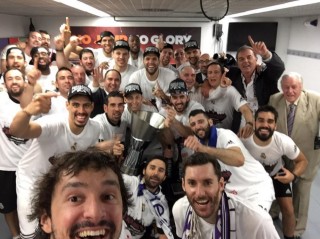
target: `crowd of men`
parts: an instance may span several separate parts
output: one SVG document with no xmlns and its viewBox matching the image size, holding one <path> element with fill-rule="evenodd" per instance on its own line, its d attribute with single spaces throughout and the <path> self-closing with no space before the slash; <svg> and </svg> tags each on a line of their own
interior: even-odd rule
<svg viewBox="0 0 320 239">
<path fill-rule="evenodd" d="M 302 77 L 296 72 L 284 73 L 284 63 L 276 53 L 269 50 L 263 41 L 256 42 L 248 35 L 249 44 L 239 47 L 234 61 L 227 61 L 224 54 L 213 57 L 208 53 L 202 53 L 197 41 L 191 40 L 176 48 L 160 39 L 157 45 L 141 50 L 139 36 L 131 35 L 126 39 L 117 40 L 111 31 L 102 31 L 96 49 L 80 47 L 81 39 L 70 34 L 70 26 L 61 27 L 61 34 L 54 38 L 52 48 L 50 35 L 45 31 L 31 31 L 25 44 L 8 45 L 1 54 L 0 131 L 0 176 L 3 187 L 0 193 L 0 211 L 4 216 L 13 238 L 125 238 L 251 238 L 268 239 L 280 238 L 272 222 L 281 214 L 283 238 L 300 238 L 306 229 L 311 186 L 320 165 L 319 144 L 320 94 L 304 90 Z M 131 146 L 132 117 L 139 111 L 157 112 L 165 117 L 164 126 L 155 137 L 137 175 L 122 174 L 121 167 Z M 282 91 L 277 90 L 279 80 Z"/>
</svg>

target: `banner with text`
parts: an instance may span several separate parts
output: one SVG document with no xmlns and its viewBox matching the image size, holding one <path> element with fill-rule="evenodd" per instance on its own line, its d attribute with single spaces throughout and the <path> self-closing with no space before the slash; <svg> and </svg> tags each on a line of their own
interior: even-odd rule
<svg viewBox="0 0 320 239">
<path fill-rule="evenodd" d="M 128 40 L 129 35 L 138 35 L 140 39 L 141 45 L 141 49 L 145 50 L 144 49 L 148 46 L 154 45 L 157 43 L 159 35 L 163 34 L 164 41 L 168 43 L 173 45 L 174 49 L 179 47 L 183 47 L 184 43 L 192 39 L 197 41 L 200 46 L 201 34 L 201 27 L 87 27 L 71 27 L 72 35 L 82 36 L 82 47 L 86 47 L 99 48 L 100 46 L 94 42 L 100 39 L 100 33 L 104 31 L 108 31 L 112 32 L 115 36 L 115 40 L 121 40 L 119 39 Z"/>
</svg>

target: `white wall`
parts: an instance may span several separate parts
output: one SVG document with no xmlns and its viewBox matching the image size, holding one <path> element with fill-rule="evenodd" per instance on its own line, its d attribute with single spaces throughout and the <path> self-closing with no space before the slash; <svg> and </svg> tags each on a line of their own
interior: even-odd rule
<svg viewBox="0 0 320 239">
<path fill-rule="evenodd" d="M 15 37 L 19 37 L 27 35 L 27 34 L 29 30 L 29 18 L 25 17 L 8 15 L 0 14 L 0 20 L 1 24 L 0 33 L 0 38 Z"/>
<path fill-rule="evenodd" d="M 308 27 L 304 25 L 304 22 L 310 19 L 310 17 L 293 18 L 292 21 L 290 31 L 290 39 L 288 45 L 288 49 L 292 50 L 296 50 L 316 53 L 320 56 L 320 26 L 316 27 Z M 300 56 L 288 55 L 286 63 L 286 71 L 294 71 L 300 73 L 304 79 L 304 88 L 315 91 L 320 92 L 320 58 L 317 59 Z"/>
<path fill-rule="evenodd" d="M 320 55 L 320 46 L 319 42 L 320 36 L 320 27 L 306 27 L 303 23 L 311 17 L 304 18 L 283 18 L 271 19 L 278 22 L 278 30 L 276 51 L 286 64 L 286 71 L 296 71 L 302 74 L 305 80 L 305 88 L 315 90 L 320 92 L 320 80 L 317 80 L 320 74 L 320 59 L 315 59 L 287 54 L 288 49 L 319 53 Z M 147 27 L 151 26 L 166 27 L 180 27 L 184 25 L 191 27 L 201 27 L 201 51 L 211 55 L 215 52 L 226 51 L 226 46 L 228 27 L 228 22 L 241 21 L 271 21 L 267 18 L 252 18 L 230 19 L 226 18 L 219 22 L 223 24 L 223 34 L 220 42 L 216 41 L 212 34 L 213 28 L 213 22 L 203 23 L 197 22 L 193 23 L 175 22 L 115 22 L 113 18 L 81 17 L 71 17 L 70 22 L 71 26 L 132 26 Z M 0 33 L 0 37 L 17 36 L 27 35 L 29 23 L 29 18 L 5 15 L 0 15 L 0 21 L 8 23 L 1 26 Z M 37 29 L 43 29 L 47 30 L 53 35 L 59 34 L 59 26 L 65 21 L 64 17 L 33 17 L 33 22 Z"/>
</svg>

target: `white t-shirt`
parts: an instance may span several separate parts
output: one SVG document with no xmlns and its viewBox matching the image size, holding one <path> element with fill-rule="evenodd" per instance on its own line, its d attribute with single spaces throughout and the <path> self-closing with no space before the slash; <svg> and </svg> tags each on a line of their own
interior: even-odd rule
<svg viewBox="0 0 320 239">
<path fill-rule="evenodd" d="M 273 222 L 269 214 L 261 208 L 249 202 L 242 201 L 228 194 L 229 200 L 232 200 L 235 207 L 235 215 L 236 237 L 238 239 L 247 239 L 251 238 L 264 239 L 278 239 L 280 238 L 273 224 Z M 190 204 L 186 196 L 178 200 L 174 205 L 172 211 L 176 227 L 176 233 L 178 237 L 183 238 L 183 233 L 186 217 L 186 213 Z M 207 222 L 201 218 L 199 218 L 199 230 L 201 230 L 201 234 L 202 238 L 207 239 L 214 239 L 215 237 L 214 233 L 215 225 Z"/>
<path fill-rule="evenodd" d="M 143 53 L 140 49 L 138 56 L 138 58 L 134 60 L 131 55 L 131 53 L 128 55 L 130 55 L 129 57 L 128 64 L 132 65 L 137 68 L 140 69 L 142 69 L 144 67 L 143 58 Z"/>
<path fill-rule="evenodd" d="M 137 71 L 132 74 L 129 80 L 129 83 L 135 83 L 139 84 L 143 93 L 143 97 L 148 100 L 155 99 L 156 99 L 156 103 L 159 110 L 161 106 L 161 100 L 160 98 L 156 98 L 153 94 L 153 89 L 159 85 L 161 89 L 162 89 L 164 93 L 167 93 L 169 88 L 169 84 L 176 78 L 174 72 L 170 70 L 165 68 L 159 67 L 159 71 L 158 78 L 154 81 L 150 81 L 147 77 L 146 73 L 146 69 L 144 68 Z"/>
<path fill-rule="evenodd" d="M 8 92 L 0 92 L 0 124 L 1 128 L 0 137 L 0 170 L 5 171 L 15 171 L 17 167 L 18 162 L 28 149 L 30 145 L 32 140 L 22 139 L 13 136 L 9 133 L 9 129 L 13 119 L 17 112 L 21 110 L 20 103 L 14 99 L 9 97 Z"/>
<path fill-rule="evenodd" d="M 109 68 L 110 68 L 112 64 L 113 66 L 113 59 L 114 58 L 105 56 L 103 48 L 101 47 L 102 48 L 93 49 L 89 48 L 94 52 L 95 64 L 95 66 L 98 67 L 101 63 L 106 62 L 109 64 Z"/>
<path fill-rule="evenodd" d="M 139 69 L 135 67 L 129 64 L 128 63 L 127 68 L 124 72 L 120 72 L 121 76 L 121 83 L 119 88 L 120 89 L 118 90 L 123 92 L 126 85 L 129 84 L 129 80 L 131 75 L 136 71 Z"/>
<path fill-rule="evenodd" d="M 248 150 L 254 158 L 258 160 L 264 167 L 266 171 L 271 175 L 269 176 L 274 176 L 284 165 L 282 157 L 284 155 L 288 158 L 292 160 L 296 159 L 300 153 L 299 149 L 292 139 L 288 136 L 279 132 L 274 131 L 271 142 L 265 146 L 260 146 L 255 143 L 253 139 L 253 135 L 245 139 L 241 139 L 243 143 Z"/>
<path fill-rule="evenodd" d="M 39 118 L 36 122 L 41 125 L 42 131 L 40 136 L 32 140 L 31 146 L 18 163 L 18 167 L 16 173 L 17 178 L 16 183 L 18 209 L 19 221 L 21 232 L 26 235 L 33 233 L 37 223 L 28 221 L 27 216 L 30 212 L 30 202 L 32 194 L 33 186 L 38 178 L 49 170 L 51 163 L 49 162 L 49 158 L 55 155 L 67 152 L 67 151 L 82 150 L 94 145 L 98 142 L 100 131 L 100 125 L 96 122 L 90 119 L 87 123 L 82 132 L 78 135 L 73 134 L 69 128 L 68 117 L 58 117 L 55 115 L 50 115 Z"/>
<path fill-rule="evenodd" d="M 227 165 L 219 160 L 221 167 L 222 173 L 230 175 L 229 179 L 225 186 L 225 191 L 232 194 L 236 195 L 242 198 L 257 202 L 257 204 L 265 206 L 263 202 L 267 201 L 271 203 L 275 198 L 273 185 L 272 181 L 270 177 L 263 167 L 258 161 L 254 159 L 242 143 L 240 139 L 230 130 L 223 129 L 221 128 L 217 128 L 217 144 L 216 148 L 222 148 L 226 149 L 232 147 L 236 147 L 240 148 L 245 159 L 244 165 L 238 167 Z"/>
<path fill-rule="evenodd" d="M 106 115 L 106 113 L 101 113 L 103 114 L 99 114 L 94 117 L 93 120 L 99 123 L 101 128 L 101 130 L 99 138 L 101 140 L 112 140 L 114 134 L 120 134 L 122 135 L 121 139 L 121 143 L 125 141 L 125 135 L 127 126 L 127 122 L 123 121 L 120 121 L 120 125 L 115 126 L 111 124 L 110 123 L 107 118 Z"/>
<path fill-rule="evenodd" d="M 48 75 L 41 75 L 37 82 L 41 87 L 42 88 L 42 92 L 51 91 L 56 91 L 56 85 L 55 87 L 56 78 L 56 74 L 58 71 L 58 67 L 56 66 L 50 66 L 50 74 Z M 26 67 L 26 72 L 28 72 L 33 69 L 33 65 L 30 65 Z"/>
<path fill-rule="evenodd" d="M 205 110 L 207 111 L 211 111 L 215 114 L 214 118 L 215 126 L 219 128 L 231 129 L 233 117 L 233 110 L 234 110 L 238 111 L 240 107 L 248 103 L 243 99 L 239 93 L 233 86 L 228 86 L 230 87 L 227 87 L 225 92 L 222 97 L 211 100 L 212 99 L 205 100 L 204 105 Z"/>
</svg>

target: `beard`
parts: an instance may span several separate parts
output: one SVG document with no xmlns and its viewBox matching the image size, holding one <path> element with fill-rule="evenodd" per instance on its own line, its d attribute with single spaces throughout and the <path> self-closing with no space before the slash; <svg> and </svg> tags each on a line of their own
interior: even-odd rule
<svg viewBox="0 0 320 239">
<path fill-rule="evenodd" d="M 196 136 L 200 139 L 205 140 L 203 139 L 208 139 L 210 136 L 210 125 L 206 126 L 208 127 L 200 128 L 198 129 L 194 132 Z M 201 131 L 204 132 L 204 136 L 203 134 L 201 135 L 200 133 Z"/>
<path fill-rule="evenodd" d="M 274 130 L 273 130 L 269 128 L 263 127 L 259 127 L 261 128 L 255 129 L 255 133 L 256 137 L 262 141 L 267 141 L 273 136 Z M 260 130 L 267 130 L 269 134 L 262 134 L 261 135 Z"/>
<path fill-rule="evenodd" d="M 48 70 L 49 68 L 50 63 L 48 63 L 44 65 L 38 64 L 38 68 L 41 72 L 44 71 Z"/>
<path fill-rule="evenodd" d="M 23 94 L 24 88 L 22 87 L 20 87 L 18 91 L 14 91 L 10 89 L 6 89 L 8 90 L 8 94 L 13 97 L 17 97 L 21 96 L 22 92 Z"/>
</svg>

